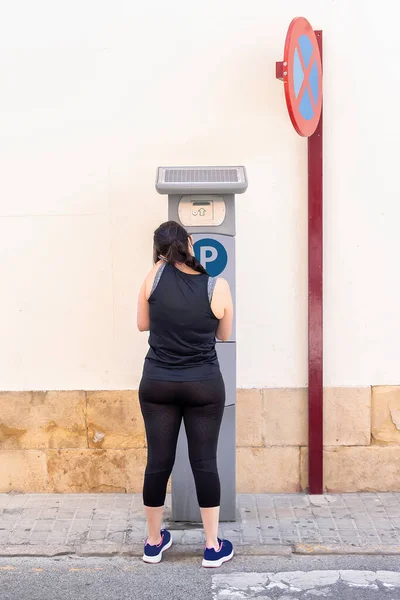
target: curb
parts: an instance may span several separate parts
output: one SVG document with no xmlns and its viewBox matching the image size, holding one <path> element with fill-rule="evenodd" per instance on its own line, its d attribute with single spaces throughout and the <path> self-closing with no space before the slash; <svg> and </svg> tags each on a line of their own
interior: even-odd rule
<svg viewBox="0 0 400 600">
<path fill-rule="evenodd" d="M 48 558 L 65 555 L 75 554 L 75 550 L 73 547 L 63 546 L 35 545 L 0 545 L 0 557 L 48 557 Z"/>
<path fill-rule="evenodd" d="M 86 543 L 79 546 L 53 546 L 34 544 L 36 545 L 16 545 L 0 546 L 0 557 L 46 557 L 50 558 L 58 556 L 69 555 L 74 555 L 81 558 L 90 557 L 142 557 L 143 553 L 143 544 L 137 544 L 131 545 L 111 543 Z M 292 546 L 271 545 L 258 546 L 235 546 L 235 555 L 240 556 L 292 556 Z M 176 557 L 198 557 L 203 551 L 203 545 L 194 545 L 174 544 L 167 554 Z"/>
<path fill-rule="evenodd" d="M 89 557 L 141 557 L 143 553 L 143 544 L 137 544 L 131 545 L 110 543 L 86 543 L 79 546 L 53 546 L 36 544 L 32 545 L 0 545 L 0 557 L 42 557 L 51 558 L 59 556 L 74 556 L 82 558 Z M 400 555 L 400 546 L 390 545 L 359 546 L 343 545 L 299 544 L 291 545 L 244 545 L 235 547 L 235 556 L 278 556 L 289 557 L 295 555 L 311 556 L 320 555 Z M 176 557 L 198 557 L 203 551 L 203 545 L 191 545 L 175 544 L 167 554 Z"/>
<path fill-rule="evenodd" d="M 95 544 L 84 544 L 77 550 L 76 554 L 82 557 L 97 556 L 123 556 L 142 557 L 143 553 L 143 544 L 125 545 L 119 545 L 103 544 L 103 548 L 99 549 Z M 293 549 L 289 546 L 271 545 L 259 546 L 235 546 L 235 555 L 281 556 L 290 556 Z M 203 545 L 174 544 L 168 552 L 168 555 L 178 557 L 197 557 L 203 553 Z"/>
<path fill-rule="evenodd" d="M 383 545 L 355 546 L 350 544 L 336 545 L 308 544 L 298 544 L 293 545 L 293 554 L 302 555 L 400 555 L 400 546 L 392 545 Z"/>
</svg>

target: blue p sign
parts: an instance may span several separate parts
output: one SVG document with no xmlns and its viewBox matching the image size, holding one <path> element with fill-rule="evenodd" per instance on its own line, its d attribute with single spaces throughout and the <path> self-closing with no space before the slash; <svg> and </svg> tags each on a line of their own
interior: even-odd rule
<svg viewBox="0 0 400 600">
<path fill-rule="evenodd" d="M 219 241 L 208 238 L 204 238 L 195 242 L 194 247 L 195 256 L 206 270 L 210 276 L 215 277 L 221 274 L 227 266 L 228 256 L 225 248 Z"/>
</svg>

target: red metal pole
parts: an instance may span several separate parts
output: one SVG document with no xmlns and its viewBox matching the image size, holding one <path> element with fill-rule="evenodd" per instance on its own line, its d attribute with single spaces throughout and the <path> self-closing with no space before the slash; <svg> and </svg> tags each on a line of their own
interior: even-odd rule
<svg viewBox="0 0 400 600">
<path fill-rule="evenodd" d="M 323 119 L 322 114 L 317 128 L 314 134 L 308 138 L 308 361 L 309 417 L 309 494 L 323 494 L 323 488 Z M 315 31 L 321 55 L 322 61 L 322 31 Z"/>
</svg>

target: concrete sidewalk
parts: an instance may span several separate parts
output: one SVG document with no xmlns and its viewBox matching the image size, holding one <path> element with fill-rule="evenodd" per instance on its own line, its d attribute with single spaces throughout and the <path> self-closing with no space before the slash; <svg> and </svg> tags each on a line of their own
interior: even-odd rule
<svg viewBox="0 0 400 600">
<path fill-rule="evenodd" d="M 294 494 L 237 495 L 237 521 L 221 524 L 220 535 L 234 542 L 238 554 L 276 555 L 305 554 L 400 554 L 400 493 L 360 493 L 317 496 Z M 60 554 L 77 554 L 83 556 L 141 555 L 146 529 L 141 496 L 137 494 L 14 494 L 0 494 L 0 556 L 52 556 Z M 203 532 L 199 524 L 169 523 L 171 499 L 168 495 L 166 513 L 166 526 L 172 531 L 175 553 L 200 553 L 204 542 Z"/>
</svg>

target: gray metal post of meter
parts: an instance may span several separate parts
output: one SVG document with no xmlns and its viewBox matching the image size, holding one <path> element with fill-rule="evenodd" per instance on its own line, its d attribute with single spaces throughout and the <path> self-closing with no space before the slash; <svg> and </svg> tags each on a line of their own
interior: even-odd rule
<svg viewBox="0 0 400 600">
<path fill-rule="evenodd" d="M 229 283 L 235 301 L 235 194 L 244 192 L 247 188 L 247 179 L 244 167 L 160 167 L 157 172 L 156 189 L 161 194 L 168 194 L 168 207 L 169 219 L 181 223 L 193 237 L 195 255 L 206 269 L 210 276 L 223 276 Z M 220 434 L 218 449 L 218 465 L 221 482 L 221 521 L 231 521 L 236 519 L 236 459 L 235 405 L 236 401 L 236 322 L 235 317 L 230 341 L 217 343 L 217 352 L 226 388 L 226 404 Z M 172 473 L 172 520 L 177 521 L 201 522 L 201 517 L 197 501 L 193 478 L 188 458 L 186 435 L 182 424 L 179 436 L 175 466 Z"/>
</svg>

